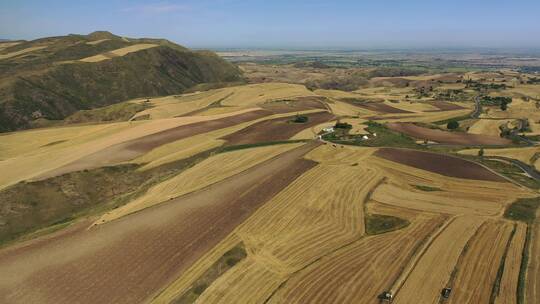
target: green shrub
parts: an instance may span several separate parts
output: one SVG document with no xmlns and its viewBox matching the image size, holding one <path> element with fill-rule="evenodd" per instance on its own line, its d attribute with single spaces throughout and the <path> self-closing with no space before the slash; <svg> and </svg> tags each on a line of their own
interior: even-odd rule
<svg viewBox="0 0 540 304">
<path fill-rule="evenodd" d="M 304 123 L 308 122 L 309 118 L 307 116 L 299 115 L 297 114 L 294 119 L 293 122 L 296 123 Z"/>
<path fill-rule="evenodd" d="M 337 123 L 335 124 L 334 128 L 339 129 L 352 129 L 352 125 L 348 123 L 335 122 Z"/>
<path fill-rule="evenodd" d="M 455 120 L 451 120 L 453 121 L 449 121 L 447 125 L 447 129 L 454 130 L 458 128 L 459 128 L 459 122 Z"/>
</svg>

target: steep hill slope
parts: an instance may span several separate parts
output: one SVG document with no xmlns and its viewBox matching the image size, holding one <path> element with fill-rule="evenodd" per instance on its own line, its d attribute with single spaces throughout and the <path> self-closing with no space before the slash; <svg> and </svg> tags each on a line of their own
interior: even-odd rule
<svg viewBox="0 0 540 304">
<path fill-rule="evenodd" d="M 4 48 L 0 48 L 0 132 L 4 132 L 32 127 L 35 120 L 55 120 L 62 119 L 78 110 L 89 109 L 116 103 L 132 98 L 176 94 L 201 83 L 221 83 L 241 80 L 241 72 L 233 65 L 223 60 L 212 52 L 190 50 L 163 39 L 131 39 L 119 37 L 107 32 L 95 32 L 89 35 L 74 35 L 44 38 L 20 43 Z"/>
</svg>

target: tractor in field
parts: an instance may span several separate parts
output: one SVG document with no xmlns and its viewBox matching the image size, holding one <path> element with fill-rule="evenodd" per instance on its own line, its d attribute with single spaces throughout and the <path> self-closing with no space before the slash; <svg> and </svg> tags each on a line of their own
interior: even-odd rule
<svg viewBox="0 0 540 304">
<path fill-rule="evenodd" d="M 379 294 L 378 298 L 380 301 L 380 303 L 392 303 L 393 299 L 393 294 L 389 291 L 384 291 L 380 294 Z"/>
</svg>

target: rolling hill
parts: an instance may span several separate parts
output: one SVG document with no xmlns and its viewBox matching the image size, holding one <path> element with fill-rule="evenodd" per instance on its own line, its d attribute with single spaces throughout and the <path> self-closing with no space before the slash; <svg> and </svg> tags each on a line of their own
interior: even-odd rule
<svg viewBox="0 0 540 304">
<path fill-rule="evenodd" d="M 113 104 L 133 98 L 177 94 L 202 83 L 220 83 L 241 81 L 242 77 L 240 70 L 209 51 L 193 51 L 163 39 L 134 39 L 116 36 L 108 32 L 99 31 L 86 35 L 73 35 L 43 38 L 31 41 L 0 42 L 0 132 L 10 131 L 43 125 L 52 120 L 61 120 L 79 110 L 86 110 Z"/>
</svg>

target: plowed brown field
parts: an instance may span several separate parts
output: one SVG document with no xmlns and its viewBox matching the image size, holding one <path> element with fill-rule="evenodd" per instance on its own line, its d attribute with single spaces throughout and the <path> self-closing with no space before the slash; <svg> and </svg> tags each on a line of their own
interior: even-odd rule
<svg viewBox="0 0 540 304">
<path fill-rule="evenodd" d="M 434 153 L 403 149 L 385 148 L 381 148 L 374 155 L 389 160 L 417 168 L 428 171 L 447 176 L 461 178 L 480 180 L 504 182 L 504 179 L 483 167 L 477 164 L 455 157 L 444 155 Z"/>
<path fill-rule="evenodd" d="M 411 123 L 388 123 L 388 128 L 395 131 L 400 132 L 415 138 L 423 140 L 425 139 L 443 144 L 462 145 L 508 145 L 512 143 L 510 140 L 503 138 L 491 136 L 456 132 L 451 132 L 435 129 L 426 128 L 415 125 Z"/>
</svg>

